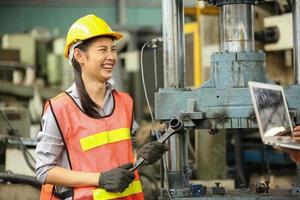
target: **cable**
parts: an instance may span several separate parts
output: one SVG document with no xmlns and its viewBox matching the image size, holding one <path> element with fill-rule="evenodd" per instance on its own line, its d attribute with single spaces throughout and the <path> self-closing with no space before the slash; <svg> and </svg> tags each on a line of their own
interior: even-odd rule
<svg viewBox="0 0 300 200">
<path fill-rule="evenodd" d="M 164 158 L 165 157 L 162 157 L 163 161 L 164 173 L 166 174 L 164 175 L 166 184 L 163 185 L 165 185 L 165 189 L 169 198 L 169 200 L 172 200 L 169 190 L 169 184 L 167 171 L 166 162 Z"/>
<path fill-rule="evenodd" d="M 40 189 L 42 185 L 35 177 L 25 175 L 15 174 L 1 172 L 0 175 L 0 180 L 6 182 L 14 183 L 19 184 L 27 184 L 32 186 L 38 189 Z"/>
<path fill-rule="evenodd" d="M 35 163 L 36 163 L 36 161 L 29 151 L 28 149 L 21 139 L 21 137 L 18 133 L 17 130 L 15 130 L 9 120 L 4 112 L 0 109 L 0 111 L 8 125 L 13 134 L 19 143 L 26 163 L 30 169 L 34 172 L 35 170 L 35 166 L 31 164 L 30 159 Z"/>
<path fill-rule="evenodd" d="M 148 44 L 149 46 L 149 42 L 146 42 L 142 47 L 140 55 L 141 74 L 142 78 L 142 82 L 145 96 L 147 104 L 151 117 L 153 129 L 155 132 L 156 133 L 158 133 L 158 131 L 156 131 L 155 130 L 155 123 L 151 107 L 150 106 L 150 105 L 146 88 L 144 75 L 143 64 L 143 57 L 144 49 Z M 165 176 L 164 175 L 165 179 L 166 185 L 165 183 L 166 188 L 165 188 L 169 198 L 169 200 L 172 200 L 171 196 L 169 192 L 169 185 L 168 181 L 166 161 L 165 161 L 164 157 L 162 157 L 163 161 L 163 164 Z M 157 138 L 157 140 L 160 136 L 157 134 L 155 134 Z"/>
<path fill-rule="evenodd" d="M 148 44 L 148 42 L 146 42 L 143 46 L 141 50 L 140 58 L 141 70 L 142 82 L 145 96 L 147 104 L 151 117 L 153 128 L 155 131 L 155 124 L 153 115 L 152 110 L 150 106 L 150 105 L 147 92 L 145 82 L 144 76 L 143 63 L 143 55 L 144 49 Z"/>
<path fill-rule="evenodd" d="M 171 196 L 169 192 L 169 185 L 168 178 L 167 169 L 166 162 L 164 156 L 162 156 L 163 172 L 164 170 L 163 174 L 164 172 L 164 179 L 163 181 L 165 182 L 164 186 L 165 186 L 164 188 L 166 191 L 169 198 L 169 200 L 172 200 Z M 155 130 L 155 135 L 158 140 L 161 136 L 160 132 L 156 131 Z M 163 195 L 164 197 L 164 194 Z"/>
</svg>

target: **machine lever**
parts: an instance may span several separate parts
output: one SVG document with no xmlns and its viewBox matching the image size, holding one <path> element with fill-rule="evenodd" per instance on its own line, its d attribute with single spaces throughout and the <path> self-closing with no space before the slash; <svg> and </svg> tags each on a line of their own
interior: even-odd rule
<svg viewBox="0 0 300 200">
<path fill-rule="evenodd" d="M 180 119 L 176 118 L 174 118 L 170 120 L 168 129 L 166 131 L 160 138 L 158 138 L 157 142 L 162 143 L 163 143 L 170 138 L 170 136 L 174 134 L 178 131 L 183 127 L 183 123 Z M 137 169 L 144 161 L 144 159 L 145 158 L 141 157 L 134 163 L 133 167 L 128 171 L 133 171 Z"/>
</svg>

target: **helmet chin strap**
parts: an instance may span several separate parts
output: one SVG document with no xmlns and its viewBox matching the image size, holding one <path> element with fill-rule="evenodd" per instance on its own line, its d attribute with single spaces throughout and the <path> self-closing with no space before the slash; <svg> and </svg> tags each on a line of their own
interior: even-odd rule
<svg viewBox="0 0 300 200">
<path fill-rule="evenodd" d="M 75 47 L 76 47 L 84 41 L 80 40 L 70 46 L 69 50 L 68 59 L 69 62 L 71 66 L 72 64 L 72 60 L 74 55 L 74 51 Z"/>
</svg>

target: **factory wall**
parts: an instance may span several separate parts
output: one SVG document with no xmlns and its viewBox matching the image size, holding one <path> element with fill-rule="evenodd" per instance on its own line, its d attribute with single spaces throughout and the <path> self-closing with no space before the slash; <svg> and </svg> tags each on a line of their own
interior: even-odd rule
<svg viewBox="0 0 300 200">
<path fill-rule="evenodd" d="M 24 6 L 20 5 L 16 6 L 0 6 L 0 34 L 8 33 L 25 32 L 37 26 L 46 27 L 55 35 L 61 36 L 65 35 L 69 27 L 78 17 L 83 16 L 89 13 L 93 13 L 105 19 L 110 24 L 113 26 L 117 26 L 117 8 L 113 3 L 112 5 L 84 6 Z M 161 7 L 127 7 L 127 23 L 129 27 L 152 26 L 161 26 Z"/>
</svg>

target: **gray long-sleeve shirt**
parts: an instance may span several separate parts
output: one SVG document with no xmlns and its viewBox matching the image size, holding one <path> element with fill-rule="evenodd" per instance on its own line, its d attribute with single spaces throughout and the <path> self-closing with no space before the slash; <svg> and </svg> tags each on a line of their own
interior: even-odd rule
<svg viewBox="0 0 300 200">
<path fill-rule="evenodd" d="M 65 168 L 70 169 L 70 167 L 67 156 L 66 148 L 53 115 L 49 107 L 44 113 L 41 120 L 42 130 L 38 134 L 36 140 L 37 140 L 36 153 L 37 157 L 36 170 L 36 175 L 38 180 L 44 183 L 50 169 L 56 166 L 64 167 Z M 114 103 L 114 99 L 112 95 L 112 92 L 114 89 L 111 84 L 107 83 L 104 104 L 103 108 L 99 110 L 99 114 L 103 116 L 111 114 L 113 110 Z M 66 90 L 80 108 L 82 108 L 79 97 L 77 91 L 75 83 L 71 87 Z M 134 120 L 132 128 L 132 135 L 138 127 L 138 125 Z M 65 191 L 65 188 L 56 188 L 60 191 Z"/>
</svg>

